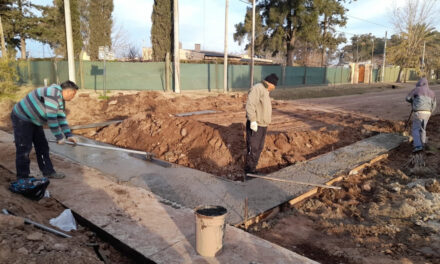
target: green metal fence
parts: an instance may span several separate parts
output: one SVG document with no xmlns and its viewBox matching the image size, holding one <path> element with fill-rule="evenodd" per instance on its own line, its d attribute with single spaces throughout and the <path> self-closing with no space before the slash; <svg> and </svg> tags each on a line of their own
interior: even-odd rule
<svg viewBox="0 0 440 264">
<path fill-rule="evenodd" d="M 165 62 L 106 62 L 105 73 L 105 84 L 107 90 L 153 90 L 166 91 Z M 291 87 L 309 85 L 327 85 L 346 84 L 351 82 L 351 71 L 349 67 L 295 67 L 275 65 L 256 65 L 254 69 L 254 82 L 258 82 L 271 73 L 277 74 L 280 78 L 278 86 Z M 193 64 L 181 63 L 181 90 L 223 91 L 223 63 L 199 64 Z M 20 83 L 28 83 L 38 86 L 44 84 L 44 79 L 48 79 L 48 83 L 59 83 L 68 79 L 68 65 L 66 61 L 35 60 L 37 61 L 23 61 L 17 62 L 17 68 Z M 81 88 L 99 90 L 104 88 L 104 62 L 84 61 L 80 63 L 76 61 L 76 79 Z M 231 91 L 248 89 L 250 81 L 250 67 L 246 65 L 228 65 L 228 86 Z M 399 73 L 399 67 L 385 67 L 385 82 L 395 82 Z M 407 69 L 406 80 L 412 80 L 417 77 L 414 69 Z M 380 81 L 381 71 L 374 69 L 372 78 L 373 82 Z"/>
</svg>

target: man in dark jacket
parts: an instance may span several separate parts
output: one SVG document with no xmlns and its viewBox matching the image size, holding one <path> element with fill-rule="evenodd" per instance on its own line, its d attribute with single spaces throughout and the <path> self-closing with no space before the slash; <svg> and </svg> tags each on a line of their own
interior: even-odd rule
<svg viewBox="0 0 440 264">
<path fill-rule="evenodd" d="M 268 76 L 262 82 L 255 85 L 249 90 L 246 106 L 246 114 L 247 118 L 246 127 L 246 135 L 247 151 L 246 158 L 245 173 L 256 173 L 256 168 L 261 152 L 263 148 L 267 131 L 267 127 L 271 121 L 272 109 L 271 100 L 269 96 L 269 92 L 275 89 L 278 81 L 277 75 L 272 73 Z"/>
<path fill-rule="evenodd" d="M 67 81 L 59 85 L 52 85 L 48 87 L 38 88 L 32 91 L 24 98 L 14 106 L 11 114 L 11 118 L 13 126 L 16 149 L 16 170 L 18 179 L 29 178 L 30 170 L 30 162 L 29 155 L 32 149 L 32 144 L 34 145 L 39 168 L 45 177 L 52 178 L 63 178 L 66 176 L 62 173 L 57 173 L 54 169 L 49 156 L 49 147 L 43 129 L 43 125 L 47 124 L 56 139 L 58 144 L 64 144 L 66 139 L 71 142 L 76 143 L 77 139 L 73 136 L 66 120 L 65 109 L 65 101 L 69 101 L 73 99 L 79 87 L 73 82 Z"/>
<path fill-rule="evenodd" d="M 414 112 L 412 128 L 413 146 L 413 152 L 417 152 L 422 151 L 426 142 L 426 127 L 429 119 L 431 115 L 434 111 L 436 107 L 436 102 L 435 93 L 429 88 L 427 79 L 423 77 L 416 83 L 416 88 L 411 91 L 406 98 L 406 101 L 411 103 L 413 112 Z"/>
</svg>

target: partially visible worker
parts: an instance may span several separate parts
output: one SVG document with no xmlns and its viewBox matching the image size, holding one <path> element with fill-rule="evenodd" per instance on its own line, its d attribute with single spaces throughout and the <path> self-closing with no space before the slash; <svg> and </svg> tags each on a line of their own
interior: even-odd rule
<svg viewBox="0 0 440 264">
<path fill-rule="evenodd" d="M 406 98 L 406 101 L 412 103 L 412 110 L 414 114 L 413 119 L 412 127 L 413 147 L 413 152 L 418 152 L 423 150 L 426 143 L 426 128 L 429 118 L 436 108 L 436 100 L 435 93 L 429 88 L 427 79 L 423 76 L 417 83 L 415 88 L 410 92 Z"/>
<path fill-rule="evenodd" d="M 43 175 L 48 178 L 65 178 L 64 174 L 54 170 L 49 154 L 49 146 L 43 130 L 43 125 L 47 124 L 56 139 L 58 144 L 64 144 L 66 140 L 76 143 L 77 139 L 73 136 L 66 120 L 65 107 L 65 101 L 69 101 L 73 99 L 79 87 L 73 81 L 67 81 L 58 86 L 54 84 L 48 87 L 37 88 L 29 93 L 19 102 L 14 107 L 11 114 L 11 118 L 13 126 L 16 150 L 16 165 L 17 179 L 24 179 L 29 178 L 30 170 L 30 160 L 29 155 L 32 149 L 32 143 L 34 147 L 39 168 Z"/>
<path fill-rule="evenodd" d="M 269 96 L 269 93 L 274 90 L 278 82 L 278 78 L 276 74 L 272 73 L 265 78 L 262 82 L 255 84 L 249 91 L 246 106 L 246 115 L 247 119 L 246 126 L 246 139 L 247 149 L 245 165 L 244 169 L 245 173 L 256 173 L 256 169 L 262 149 L 263 149 L 268 126 L 271 122 L 272 109 L 271 100 Z"/>
</svg>

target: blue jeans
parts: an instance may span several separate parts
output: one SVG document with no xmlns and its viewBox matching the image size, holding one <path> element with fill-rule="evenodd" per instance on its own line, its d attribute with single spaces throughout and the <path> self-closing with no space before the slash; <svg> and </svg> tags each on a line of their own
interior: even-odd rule
<svg viewBox="0 0 440 264">
<path fill-rule="evenodd" d="M 30 173 L 30 160 L 29 155 L 32 149 L 32 144 L 34 144 L 38 165 L 42 173 L 46 176 L 55 172 L 49 156 L 49 146 L 42 127 L 36 125 L 31 122 L 25 121 L 19 118 L 13 113 L 11 113 L 11 118 L 13 126 L 16 151 L 16 164 L 17 178 L 28 178 Z"/>
<path fill-rule="evenodd" d="M 424 147 L 424 145 L 426 142 L 426 127 L 431 114 L 428 113 L 414 112 L 413 122 L 412 127 L 413 147 L 416 148 Z"/>
</svg>

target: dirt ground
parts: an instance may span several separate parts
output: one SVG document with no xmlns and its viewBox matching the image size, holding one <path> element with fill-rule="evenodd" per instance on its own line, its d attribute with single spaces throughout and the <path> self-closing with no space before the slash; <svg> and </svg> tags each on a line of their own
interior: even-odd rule
<svg viewBox="0 0 440 264">
<path fill-rule="evenodd" d="M 356 175 L 346 177 L 343 181 L 337 184 L 342 187 L 342 191 L 324 190 L 312 198 L 308 199 L 279 215 L 274 219 L 252 228 L 256 235 L 323 263 L 369 264 L 418 263 L 440 263 L 440 176 L 439 156 L 440 138 L 437 133 L 440 129 L 440 114 L 431 118 L 428 124 L 429 147 L 424 156 L 426 167 L 416 169 L 405 165 L 411 154 L 411 144 L 406 143 L 390 153 L 388 159 L 373 166 Z"/>
<path fill-rule="evenodd" d="M 103 263 L 104 257 L 108 263 L 135 263 L 126 257 L 107 243 L 102 241 L 95 233 L 80 225 L 77 225 L 77 231 L 66 232 L 73 238 L 64 238 L 24 223 L 23 218 L 19 218 L 14 216 L 8 216 L 0 213 L 0 263 L 33 263 L 37 264 L 42 263 L 81 263 L 85 264 L 96 263 Z M 32 201 L 20 195 L 14 194 L 7 189 L 11 181 L 15 180 L 15 175 L 0 166 L 0 208 L 5 209 L 18 216 L 27 218 L 38 223 L 54 228 L 50 225 L 49 220 L 61 214 L 65 208 L 52 198 L 44 198 L 39 201 Z M 95 252 L 99 248 L 99 255 Z"/>
<path fill-rule="evenodd" d="M 98 129 L 81 129 L 74 132 L 94 139 L 121 147 L 152 152 L 159 158 L 180 165 L 197 169 L 232 179 L 240 179 L 243 175 L 244 159 L 246 151 L 245 138 L 245 113 L 244 108 L 247 94 L 243 93 L 221 94 L 197 94 L 179 95 L 155 92 L 143 92 L 127 94 L 116 93 L 107 100 L 99 100 L 93 92 L 80 93 L 73 101 L 67 103 L 69 124 L 76 125 L 123 119 L 122 123 Z M 299 161 L 303 161 L 370 136 L 378 132 L 391 132 L 400 130 L 403 122 L 382 120 L 376 117 L 339 109 L 333 109 L 322 107 L 318 104 L 291 101 L 273 100 L 273 121 L 269 128 L 268 134 L 260 160 L 258 169 L 265 173 L 275 171 Z M 202 110 L 215 110 L 214 114 L 195 115 L 183 117 L 174 116 L 175 114 Z M 8 127 L 9 116 L 3 118 L 4 126 Z"/>
<path fill-rule="evenodd" d="M 407 143 L 391 153 L 388 159 L 342 181 L 339 185 L 343 187 L 342 191 L 323 190 L 316 196 L 281 214 L 275 219 L 255 227 L 254 233 L 263 238 L 323 263 L 440 263 L 440 207 L 439 160 L 440 138 L 435 134 L 440 128 L 440 116 L 434 116 L 428 125 L 430 151 L 425 155 L 429 171 L 416 171 L 402 167 L 410 156 L 411 146 Z M 123 93 L 113 93 L 108 100 L 100 100 L 93 92 L 82 92 L 72 101 L 67 103 L 69 125 L 81 125 L 112 120 L 125 120 L 120 123 L 97 129 L 74 130 L 77 134 L 122 147 L 152 152 L 159 158 L 184 166 L 195 168 L 232 179 L 241 179 L 245 150 L 245 93 L 218 94 L 192 93 L 181 95 L 153 92 Z M 258 168 L 261 172 L 270 172 L 350 144 L 379 132 L 396 132 L 402 130 L 410 107 L 402 100 L 409 90 L 409 86 L 398 89 L 386 89 L 380 92 L 331 98 L 307 99 L 291 101 L 273 100 L 273 121 L 270 127 Z M 11 220 L 0 220 L 8 223 L 5 230 L 1 230 L 0 259 L 17 257 L 17 250 L 29 253 L 22 256 L 24 262 L 40 263 L 38 257 L 67 254 L 52 248 L 52 241 L 63 244 L 63 239 L 43 233 L 44 241 L 35 242 L 26 238 L 34 229 Z M 5 185 L 0 191 L 1 205 L 15 213 L 45 223 L 63 211 L 61 205 L 43 200 L 38 203 L 20 199 L 7 191 Z M 78 231 L 73 244 L 78 250 L 66 251 L 74 258 L 78 251 L 85 264 L 99 260 L 91 247 L 85 246 L 93 237 L 86 229 Z M 12 102 L 3 102 L 1 107 L 0 127 L 10 130 L 9 112 Z M 217 113 L 179 117 L 174 114 L 212 109 Z M 13 177 L 7 172 L 0 170 L 0 176 L 10 181 Z M 45 254 L 36 253 L 43 243 Z"/>
</svg>

